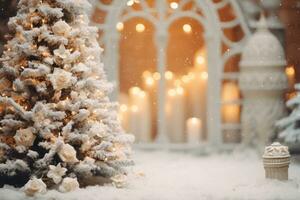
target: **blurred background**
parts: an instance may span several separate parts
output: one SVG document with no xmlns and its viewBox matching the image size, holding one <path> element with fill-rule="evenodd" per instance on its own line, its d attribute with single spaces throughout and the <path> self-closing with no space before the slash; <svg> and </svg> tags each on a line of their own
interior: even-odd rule
<svg viewBox="0 0 300 200">
<path fill-rule="evenodd" d="M 288 78 L 289 85 L 282 98 L 285 101 L 294 95 L 294 83 L 300 81 L 300 0 L 212 0 L 208 1 L 172 0 L 90 0 L 93 6 L 90 14 L 92 24 L 99 27 L 99 43 L 104 49 L 103 59 L 109 80 L 115 83 L 116 89 L 112 98 L 120 101 L 120 117 L 126 130 L 135 134 L 139 142 L 152 142 L 165 133 L 172 142 L 187 142 L 190 138 L 185 134 L 196 125 L 201 130 L 200 139 L 204 141 L 211 137 L 215 140 L 220 136 L 210 136 L 214 134 L 221 135 L 222 142 L 237 143 L 241 141 L 243 98 L 238 81 L 240 69 L 239 65 L 246 42 L 258 27 L 258 22 L 261 14 L 265 15 L 268 29 L 276 36 L 284 50 L 287 63 L 285 67 L 285 72 Z M 18 0 L 0 0 L 0 54 L 6 41 L 6 36 L 9 32 L 7 25 L 8 19 L 16 14 Z M 216 71 L 221 66 L 221 72 Z M 261 48 L 259 43 L 256 48 Z"/>
</svg>

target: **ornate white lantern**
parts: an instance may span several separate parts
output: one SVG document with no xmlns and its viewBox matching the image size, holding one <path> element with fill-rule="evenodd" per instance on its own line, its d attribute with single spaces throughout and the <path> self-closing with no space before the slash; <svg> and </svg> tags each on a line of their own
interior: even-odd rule
<svg viewBox="0 0 300 200">
<path fill-rule="evenodd" d="M 262 148 L 269 139 L 269 138 L 274 132 L 274 122 L 285 114 L 285 108 L 283 96 L 284 92 L 287 87 L 287 78 L 285 73 L 284 73 L 286 62 L 283 48 L 277 38 L 268 30 L 265 18 L 262 16 L 258 24 L 257 30 L 249 40 L 244 48 L 240 65 L 240 73 L 239 80 L 240 86 L 244 99 L 242 114 L 242 131 L 243 143 L 248 144 L 254 143 Z"/>
</svg>

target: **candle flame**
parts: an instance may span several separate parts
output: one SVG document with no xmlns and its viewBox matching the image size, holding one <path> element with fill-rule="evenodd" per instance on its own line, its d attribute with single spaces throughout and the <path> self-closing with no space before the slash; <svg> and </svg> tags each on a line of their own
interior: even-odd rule
<svg viewBox="0 0 300 200">
<path fill-rule="evenodd" d="M 294 76 L 295 74 L 295 70 L 293 66 L 289 66 L 291 67 L 287 67 L 286 70 L 285 70 L 287 75 L 290 76 Z"/>
<path fill-rule="evenodd" d="M 199 123 L 200 119 L 195 117 L 193 117 L 189 119 L 191 123 L 195 124 Z"/>
</svg>

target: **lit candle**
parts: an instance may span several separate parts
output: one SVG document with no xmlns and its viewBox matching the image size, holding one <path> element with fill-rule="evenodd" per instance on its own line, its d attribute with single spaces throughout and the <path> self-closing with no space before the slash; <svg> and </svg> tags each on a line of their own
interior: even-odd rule
<svg viewBox="0 0 300 200">
<path fill-rule="evenodd" d="M 288 80 L 288 85 L 290 90 L 293 90 L 294 89 L 295 79 L 295 70 L 293 66 L 288 66 L 290 67 L 287 67 L 285 71 L 286 71 L 286 73 Z"/>
<path fill-rule="evenodd" d="M 223 122 L 226 123 L 230 123 L 235 124 L 239 123 L 240 119 L 240 106 L 235 102 L 239 100 L 239 89 L 236 83 L 232 82 L 226 82 L 228 83 L 224 83 L 223 87 L 222 96 L 222 100 L 224 104 L 222 108 L 222 114 Z"/>
<path fill-rule="evenodd" d="M 186 122 L 186 128 L 187 138 L 187 142 L 190 144 L 199 144 L 201 139 L 202 131 L 202 123 L 200 119 L 198 118 L 192 117 L 194 118 L 189 118 Z"/>
<path fill-rule="evenodd" d="M 129 90 L 130 100 L 131 109 L 130 116 L 130 132 L 134 134 L 136 136 L 137 140 L 137 141 L 144 142 L 150 142 L 151 138 L 151 111 L 149 97 L 148 93 L 144 91 L 137 87 L 134 87 Z"/>
<path fill-rule="evenodd" d="M 168 90 L 167 94 L 166 105 L 166 115 L 167 129 L 167 133 L 169 136 L 171 142 L 177 143 L 184 142 L 184 126 L 185 112 L 184 89 L 181 87 L 176 87 L 178 88 Z"/>
<path fill-rule="evenodd" d="M 187 115 L 188 113 L 188 117 L 196 117 L 202 119 L 201 124 L 203 132 L 204 131 L 202 135 L 201 134 L 202 139 L 205 139 L 206 137 L 205 133 L 206 129 L 207 109 L 207 83 L 208 77 L 207 68 L 206 53 L 205 48 L 203 48 L 196 52 L 194 59 L 194 66 L 188 74 L 182 77 L 182 80 L 186 88 L 188 94 L 187 97 L 188 101 L 187 106 L 188 110 Z"/>
<path fill-rule="evenodd" d="M 203 130 L 206 130 L 207 106 L 207 83 L 208 75 L 206 71 L 200 70 L 199 68 L 195 68 L 189 73 L 188 78 L 189 81 L 187 85 L 189 93 L 188 98 L 188 104 L 187 104 L 189 111 L 189 117 L 197 117 L 202 119 L 202 122 Z M 204 135 L 201 136 L 205 137 Z"/>
<path fill-rule="evenodd" d="M 151 135 L 154 136 L 157 125 L 157 119 L 156 121 L 157 113 L 157 109 L 155 105 L 157 105 L 157 90 L 158 82 L 160 78 L 160 73 L 156 72 L 152 73 L 148 71 L 143 72 L 144 87 L 149 97 L 150 104 L 151 122 Z"/>
</svg>

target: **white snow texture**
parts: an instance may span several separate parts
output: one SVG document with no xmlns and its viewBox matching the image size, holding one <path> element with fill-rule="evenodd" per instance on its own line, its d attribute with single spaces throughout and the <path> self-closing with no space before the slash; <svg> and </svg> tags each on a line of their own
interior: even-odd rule
<svg viewBox="0 0 300 200">
<path fill-rule="evenodd" d="M 299 186 L 300 180 L 300 166 L 293 159 L 289 170 L 290 180 L 286 182 L 282 182 L 275 180 L 266 180 L 264 177 L 264 171 L 261 158 L 256 153 L 249 151 L 250 152 L 204 156 L 197 156 L 180 153 L 172 153 L 164 151 L 148 152 L 137 151 L 135 155 L 136 165 L 132 168 L 133 174 L 130 178 L 129 185 L 125 188 L 120 189 L 110 186 L 95 186 L 77 190 L 69 193 L 62 193 L 52 190 L 43 195 L 36 196 L 36 199 L 43 200 L 97 200 L 101 199 L 110 200 L 191 200 L 213 200 L 217 199 L 244 200 L 282 200 L 296 200 L 300 199 L 300 190 Z M 7 187 L 4 189 L 0 189 L 0 200 L 18 200 L 22 199 L 26 200 L 31 198 L 25 196 L 23 193 Z M 142 171 L 146 176 L 140 176 Z"/>
</svg>

